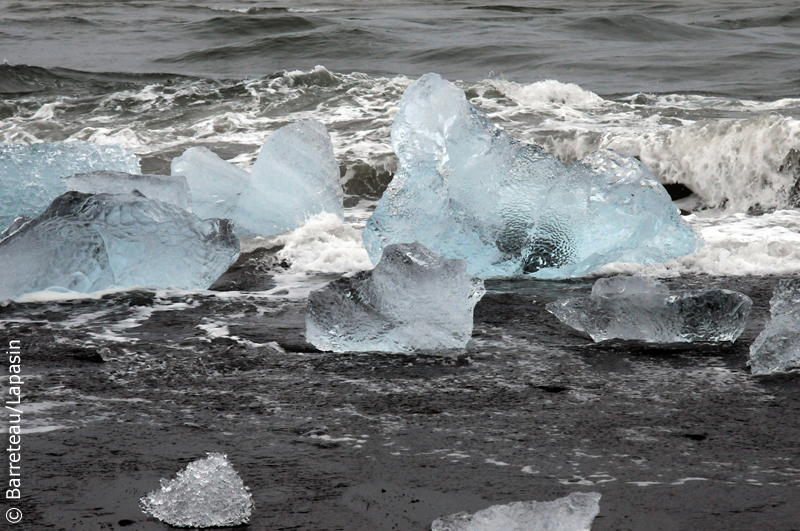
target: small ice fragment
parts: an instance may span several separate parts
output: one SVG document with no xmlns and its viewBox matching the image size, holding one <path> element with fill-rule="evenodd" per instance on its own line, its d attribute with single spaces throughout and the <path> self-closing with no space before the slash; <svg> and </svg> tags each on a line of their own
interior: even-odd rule
<svg viewBox="0 0 800 531">
<path fill-rule="evenodd" d="M 161 489 L 151 492 L 140 500 L 140 507 L 146 513 L 172 526 L 200 528 L 237 526 L 248 523 L 254 506 L 251 493 L 227 459 L 226 455 L 218 453 L 208 453 L 208 457 L 191 463 L 171 480 L 161 479 Z"/>
<path fill-rule="evenodd" d="M 467 272 L 463 261 L 440 257 L 417 243 L 386 246 L 380 263 L 372 270 L 338 280 L 310 294 L 306 316 L 306 340 L 321 350 L 338 352 L 353 351 L 372 351 L 405 352 L 416 350 L 464 348 L 471 337 L 473 325 L 473 309 L 485 292 L 482 281 L 471 277 Z"/>
<path fill-rule="evenodd" d="M 576 492 L 566 497 L 548 502 L 516 502 L 505 505 L 495 505 L 474 514 L 458 513 L 434 521 L 431 527 L 431 531 L 590 531 L 593 520 L 599 512 L 599 502 L 601 494 L 593 492 L 588 493 Z"/>
<path fill-rule="evenodd" d="M 545 307 L 563 322 L 571 327 L 588 333 L 595 342 L 611 339 L 636 340 L 655 343 L 710 342 L 735 341 L 744 330 L 752 305 L 752 300 L 742 293 L 721 289 L 683 290 L 670 293 L 667 286 L 656 280 L 637 277 L 620 276 L 597 280 L 589 297 L 574 297 L 550 303 Z"/>
<path fill-rule="evenodd" d="M 68 192 L 57 198 L 39 217 L 25 223 L 0 242 L 0 298 L 11 298 L 27 293 L 57 288 L 87 293 L 115 286 L 126 287 L 143 285 L 189 289 L 208 288 L 239 256 L 239 242 L 227 220 L 201 220 L 194 215 L 173 205 L 146 198 L 140 194 L 83 194 L 79 192 Z"/>
<path fill-rule="evenodd" d="M 49 142 L 29 145 L 0 143 L 0 227 L 7 227 L 17 216 L 36 217 L 57 197 L 67 191 L 62 178 L 73 174 L 98 170 L 122 171 L 133 174 L 140 173 L 139 160 L 135 154 L 117 146 L 104 146 L 78 141 L 74 142 Z"/>
<path fill-rule="evenodd" d="M 288 125 L 275 131 L 263 145 L 250 174 L 223 160 L 205 148 L 191 148 L 172 162 L 171 174 L 185 176 L 190 188 L 195 212 L 202 217 L 224 217 L 232 220 L 241 234 L 252 236 L 268 236 L 282 233 L 300 226 L 309 218 L 322 212 L 333 213 L 342 220 L 344 215 L 343 192 L 339 181 L 340 171 L 335 159 L 329 134 L 323 125 L 316 121 L 304 121 Z"/>
<path fill-rule="evenodd" d="M 696 252 L 702 246 L 701 239 L 681 217 L 666 191 L 640 161 L 609 150 L 594 153 L 567 167 L 537 144 L 527 144 L 514 140 L 468 101 L 463 91 L 435 74 L 426 74 L 406 89 L 392 128 L 392 143 L 399 160 L 397 171 L 366 226 L 362 238 L 374 264 L 387 244 L 417 241 L 442 256 L 466 260 L 468 272 L 481 278 L 526 274 L 541 278 L 561 278 L 581 276 L 611 262 L 660 263 L 672 258 Z"/>
<path fill-rule="evenodd" d="M 800 369 L 800 279 L 783 280 L 777 285 L 770 303 L 771 319 L 750 347 L 750 359 L 749 363 L 753 374 L 761 375 L 787 371 L 793 369 Z"/>
<path fill-rule="evenodd" d="M 64 181 L 68 190 L 94 194 L 102 193 L 119 194 L 129 194 L 136 190 L 149 198 L 173 204 L 183 209 L 191 210 L 191 202 L 188 185 L 184 176 L 145 175 L 124 173 L 126 172 L 101 170 L 92 172 L 75 174 L 65 177 Z"/>
</svg>

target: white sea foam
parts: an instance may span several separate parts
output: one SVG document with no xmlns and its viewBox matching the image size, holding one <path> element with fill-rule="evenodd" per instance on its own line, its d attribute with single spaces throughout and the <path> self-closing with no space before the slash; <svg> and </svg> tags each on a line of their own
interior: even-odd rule
<svg viewBox="0 0 800 531">
<path fill-rule="evenodd" d="M 312 272 L 327 273 L 349 273 L 373 268 L 372 267 L 361 239 L 362 227 L 342 221 L 333 214 L 322 213 L 310 218 L 301 228 L 269 238 L 259 238 L 243 241 L 243 248 L 245 252 L 261 247 L 283 246 L 276 254 L 277 259 L 287 261 L 290 265 L 289 274 Z"/>
<path fill-rule="evenodd" d="M 678 276 L 689 273 L 720 276 L 755 275 L 783 275 L 800 273 L 800 210 L 783 210 L 761 216 L 751 216 L 744 214 L 702 218 L 690 215 L 689 220 L 703 236 L 706 245 L 697 253 L 678 258 L 656 266 L 646 266 L 638 264 L 610 264 L 598 270 L 595 274 L 603 275 L 623 273 L 640 273 L 664 277 Z"/>
</svg>

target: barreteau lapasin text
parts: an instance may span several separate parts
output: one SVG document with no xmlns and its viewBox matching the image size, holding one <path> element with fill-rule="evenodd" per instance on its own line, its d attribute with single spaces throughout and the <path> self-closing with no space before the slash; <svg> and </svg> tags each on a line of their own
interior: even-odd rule
<svg viewBox="0 0 800 531">
<path fill-rule="evenodd" d="M 17 340 L 10 340 L 8 346 L 7 354 L 9 363 L 8 382 L 8 393 L 5 397 L 5 409 L 8 414 L 8 445 L 7 449 L 8 459 L 8 484 L 5 493 L 6 500 L 16 501 L 21 499 L 22 483 L 21 475 L 22 465 L 21 441 L 22 437 L 21 421 L 22 415 L 21 405 L 24 382 L 22 378 L 22 359 L 21 342 Z M 11 506 L 6 512 L 5 516 L 9 523 L 18 523 L 22 518 L 21 510 Z"/>
</svg>

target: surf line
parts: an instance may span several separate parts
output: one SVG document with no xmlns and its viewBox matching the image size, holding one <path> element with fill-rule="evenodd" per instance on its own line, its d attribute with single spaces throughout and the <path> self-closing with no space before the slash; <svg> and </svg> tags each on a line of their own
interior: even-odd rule
<svg viewBox="0 0 800 531">
<path fill-rule="evenodd" d="M 5 398 L 5 408 L 9 413 L 9 445 L 7 449 L 9 462 L 8 488 L 5 492 L 5 499 L 19 500 L 21 496 L 21 423 L 22 411 L 18 407 L 21 403 L 21 392 L 24 382 L 20 375 L 22 368 L 21 342 L 17 340 L 11 340 L 8 345 L 9 377 L 9 382 L 8 394 Z"/>
</svg>

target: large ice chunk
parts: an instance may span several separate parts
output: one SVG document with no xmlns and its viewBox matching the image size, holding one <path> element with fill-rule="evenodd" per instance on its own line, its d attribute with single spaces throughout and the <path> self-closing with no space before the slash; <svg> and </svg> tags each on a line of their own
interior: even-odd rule
<svg viewBox="0 0 800 531">
<path fill-rule="evenodd" d="M 133 174 L 140 173 L 139 160 L 135 154 L 117 146 L 104 146 L 77 141 L 75 142 L 51 142 L 28 145 L 0 143 L 0 226 L 7 227 L 17 216 L 33 217 L 39 214 L 57 197 L 68 190 L 61 178 L 77 173 L 105 170 L 121 171 Z"/>
<path fill-rule="evenodd" d="M 406 90 L 392 129 L 393 147 L 399 159 L 397 172 L 365 228 L 363 239 L 374 264 L 385 245 L 416 240 L 442 256 L 466 260 L 469 273 L 486 278 L 526 273 L 542 278 L 558 278 L 580 276 L 610 262 L 660 263 L 674 257 L 696 252 L 702 241 L 682 219 L 665 189 L 639 161 L 608 150 L 595 153 L 567 168 L 539 145 L 515 141 L 466 100 L 464 92 L 435 74 L 425 75 Z"/>
<path fill-rule="evenodd" d="M 338 280 L 310 294 L 306 318 L 306 340 L 321 350 L 338 352 L 353 351 L 374 351 L 405 352 L 415 350 L 464 348 L 471 337 L 473 325 L 473 309 L 485 292 L 482 281 L 468 275 L 463 261 L 440 257 L 417 243 L 386 246 L 380 263 L 372 270 Z"/>
<path fill-rule="evenodd" d="M 760 375 L 800 368 L 800 280 L 795 279 L 781 281 L 776 288 L 770 303 L 771 320 L 767 324 L 765 328 L 750 347 L 750 365 L 752 373 Z"/>
<path fill-rule="evenodd" d="M 11 298 L 22 294 L 58 287 L 80 292 L 90 292 L 115 286 L 125 287 L 143 285 L 189 289 L 208 288 L 239 256 L 239 242 L 227 220 L 201 220 L 194 215 L 173 205 L 146 198 L 140 194 L 96 195 L 68 192 L 55 200 L 41 216 L 24 224 L 0 242 L 0 298 Z"/>
<path fill-rule="evenodd" d="M 752 300 L 742 293 L 720 289 L 686 290 L 670 292 L 667 286 L 654 279 L 639 277 L 619 276 L 599 279 L 593 287 L 591 296 L 570 298 L 547 304 L 546 308 L 563 322 L 571 327 L 589 334 L 595 342 L 611 339 L 637 340 L 656 343 L 705 342 L 735 341 L 744 330 L 752 305 Z"/>
<path fill-rule="evenodd" d="M 593 492 L 587 493 L 577 492 L 551 502 L 516 502 L 505 505 L 495 505 L 474 514 L 459 513 L 433 521 L 431 531 L 590 531 L 593 520 L 599 512 L 600 494 Z"/>
<path fill-rule="evenodd" d="M 316 121 L 305 121 L 286 126 L 275 131 L 264 144 L 250 173 L 229 164 L 205 148 L 190 148 L 181 156 L 173 160 L 171 174 L 185 176 L 189 184 L 195 212 L 201 217 L 224 217 L 232 219 L 241 234 L 255 236 L 267 236 L 281 233 L 299 227 L 310 217 L 321 212 L 333 213 L 343 220 L 343 192 L 339 180 L 340 172 L 334 156 L 331 140 L 324 126 Z"/>
<path fill-rule="evenodd" d="M 161 489 L 151 492 L 140 500 L 140 506 L 144 512 L 172 526 L 197 528 L 237 526 L 248 523 L 254 506 L 251 494 L 224 454 L 209 453 L 207 458 L 192 462 L 172 480 L 161 479 Z"/>
<path fill-rule="evenodd" d="M 76 174 L 63 178 L 68 190 L 94 194 L 102 193 L 121 194 L 130 194 L 135 190 L 149 198 L 173 204 L 181 208 L 191 210 L 191 202 L 188 185 L 185 178 L 181 176 L 147 175 L 133 174 L 122 172 L 101 170 L 99 171 Z"/>
</svg>

